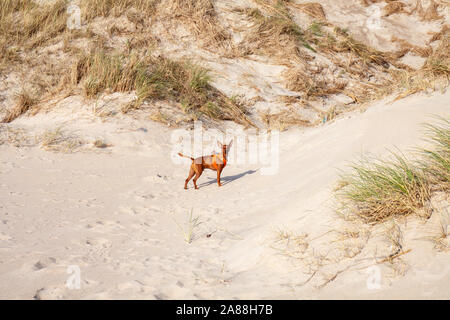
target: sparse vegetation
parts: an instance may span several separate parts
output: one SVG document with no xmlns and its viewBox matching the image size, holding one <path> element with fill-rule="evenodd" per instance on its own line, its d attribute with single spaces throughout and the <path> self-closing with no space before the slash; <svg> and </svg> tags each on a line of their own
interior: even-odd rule
<svg viewBox="0 0 450 320">
<path fill-rule="evenodd" d="M 289 127 L 294 126 L 300 126 L 304 127 L 314 125 L 309 121 L 304 119 L 298 115 L 293 110 L 287 109 L 287 110 L 272 114 L 270 113 L 261 113 L 260 116 L 262 120 L 269 129 L 274 130 L 278 130 L 283 131 Z"/>
<path fill-rule="evenodd" d="M 177 40 L 182 28 L 190 42 L 195 39 L 195 50 L 205 50 L 220 57 L 233 58 L 246 58 L 253 54 L 269 57 L 271 62 L 286 67 L 281 74 L 286 88 L 299 94 L 298 103 L 305 107 L 305 101 L 324 100 L 339 94 L 348 95 L 356 105 L 367 102 L 398 92 L 398 99 L 419 91 L 436 90 L 447 86 L 449 75 L 449 28 L 444 24 L 441 31 L 434 34 L 430 42 L 439 41 L 439 45 L 417 46 L 397 38 L 400 49 L 394 52 L 381 52 L 356 40 L 349 31 L 327 21 L 324 7 L 318 2 L 297 3 L 284 0 L 254 0 L 253 6 L 227 9 L 210 0 L 193 1 L 167 0 L 80 0 L 82 29 L 70 30 L 66 27 L 68 0 L 41 2 L 30 0 L 5 0 L 0 3 L 0 70 L 12 75 L 31 89 L 36 104 L 64 91 L 71 95 L 74 84 L 81 84 L 86 97 L 91 98 L 108 91 L 136 91 L 137 99 L 121 109 L 124 113 L 138 109 L 144 101 L 154 99 L 163 100 L 167 99 L 178 102 L 189 117 L 197 118 L 201 115 L 215 119 L 225 119 L 250 124 L 241 105 L 237 105 L 213 87 L 209 78 L 205 87 L 201 78 L 209 75 L 192 63 L 178 63 L 180 68 L 165 58 L 152 58 L 151 63 L 162 64 L 161 68 L 152 65 L 152 80 L 148 81 L 143 70 L 149 59 L 146 53 L 150 50 L 164 56 L 164 48 L 158 41 Z M 427 21 L 443 18 L 438 14 L 439 5 L 432 1 L 426 9 L 419 3 L 412 9 L 398 1 L 385 1 L 384 12 L 388 15 L 396 13 L 415 14 Z M 423 68 L 415 71 L 398 61 L 408 52 L 427 58 Z M 176 78 L 180 74 L 200 82 L 191 86 L 180 82 L 158 78 L 157 73 L 171 69 Z M 231 23 L 222 19 L 223 12 L 240 16 L 242 25 L 229 28 Z M 94 49 L 104 54 L 96 56 L 100 69 L 95 70 L 94 64 L 81 61 Z M 308 15 L 311 19 L 308 28 L 297 20 L 299 13 Z M 77 80 L 80 74 L 88 64 L 92 74 Z M 70 67 L 74 62 L 79 63 L 69 79 Z M 303 121 L 291 121 L 289 125 L 302 125 Z M 165 119 L 160 111 L 154 118 Z M 240 41 L 234 37 L 239 30 Z M 249 29 L 246 23 L 252 23 Z"/>
<path fill-rule="evenodd" d="M 342 177 L 342 184 L 344 187 L 340 195 L 350 210 L 351 210 L 369 223 L 375 223 L 383 221 L 392 216 L 402 215 L 406 215 L 417 212 L 417 210 L 426 206 L 426 202 L 430 200 L 430 187 L 423 173 L 401 155 L 394 153 L 394 160 L 390 161 L 374 160 L 365 160 L 352 166 L 353 171 L 352 174 Z"/>
<path fill-rule="evenodd" d="M 80 57 L 74 66 L 71 80 L 73 85 L 81 84 L 85 96 L 91 98 L 106 90 L 113 92 L 123 92 L 136 91 L 137 98 L 135 102 L 124 111 L 137 108 L 146 100 L 153 99 L 159 100 L 164 99 L 178 102 L 186 114 L 203 114 L 213 119 L 232 120 L 246 125 L 250 124 L 241 105 L 236 104 L 219 91 L 210 85 L 210 77 L 207 70 L 190 62 L 180 62 L 161 57 L 154 58 L 149 55 L 141 56 L 134 54 L 127 55 L 113 54 L 101 51 L 95 51 L 89 54 Z"/>
<path fill-rule="evenodd" d="M 201 223 L 199 220 L 200 217 L 194 217 L 193 214 L 193 209 L 191 209 L 188 219 L 186 223 L 186 226 L 184 227 L 174 220 L 180 231 L 183 235 L 185 242 L 189 244 L 193 241 L 194 231 Z"/>
<path fill-rule="evenodd" d="M 338 196 L 346 210 L 360 217 L 368 223 L 379 223 L 391 217 L 416 213 L 422 216 L 429 217 L 431 213 L 429 202 L 433 191 L 449 190 L 450 172 L 450 121 L 443 118 L 440 123 L 435 125 L 427 125 L 432 146 L 424 150 L 425 157 L 421 161 L 422 165 L 410 162 L 402 154 L 393 154 L 393 160 L 387 161 L 375 159 L 367 159 L 351 166 L 352 172 L 342 176 L 338 190 Z"/>
<path fill-rule="evenodd" d="M 15 105 L 12 109 L 8 109 L 5 116 L 2 120 L 1 122 L 5 123 L 9 123 L 20 116 L 28 111 L 31 107 L 37 103 L 37 99 L 34 97 L 32 93 L 23 88 L 21 92 L 16 95 L 16 99 L 17 101 Z"/>
<path fill-rule="evenodd" d="M 240 55 L 239 49 L 235 46 L 231 40 L 231 35 L 220 23 L 212 0 L 172 0 L 170 4 L 171 6 L 171 19 L 175 18 L 189 28 L 194 35 L 201 40 L 201 45 L 204 49 L 218 51 L 223 55 L 231 58 Z"/>
<path fill-rule="evenodd" d="M 69 135 L 63 131 L 62 127 L 58 127 L 54 129 L 47 130 L 41 135 L 36 138 L 36 142 L 40 143 L 40 147 L 48 151 L 60 152 L 64 152 L 69 153 L 80 147 L 85 143 L 77 137 Z"/>
<path fill-rule="evenodd" d="M 67 17 L 66 14 L 66 0 L 61 0 L 53 1 L 48 4 L 39 5 L 36 1 L 30 0 L 4 0 L 0 5 L 0 35 L 8 41 L 7 44 L 13 47 L 17 46 L 27 48 L 32 48 L 40 45 L 52 39 L 58 34 L 65 30 Z"/>
<path fill-rule="evenodd" d="M 430 179 L 437 190 L 447 191 L 450 190 L 450 120 L 442 118 L 437 124 L 431 125 L 427 125 L 428 131 L 428 138 L 432 143 L 432 147 L 430 148 L 423 149 L 423 153 L 425 154 L 424 165 L 425 170 L 430 174 Z"/>
<path fill-rule="evenodd" d="M 130 12 L 130 9 L 135 9 L 134 14 L 145 15 L 150 16 L 154 14 L 156 10 L 156 7 L 160 0 L 81 0 L 81 7 L 82 13 L 84 18 L 89 21 L 94 19 L 98 17 L 107 17 L 111 15 L 115 17 L 118 17 L 127 12 Z"/>
</svg>

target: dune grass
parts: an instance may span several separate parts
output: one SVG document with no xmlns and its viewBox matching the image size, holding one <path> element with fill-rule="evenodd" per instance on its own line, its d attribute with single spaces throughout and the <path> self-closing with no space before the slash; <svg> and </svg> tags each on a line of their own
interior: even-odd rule
<svg viewBox="0 0 450 320">
<path fill-rule="evenodd" d="M 222 120 L 232 120 L 245 124 L 250 124 L 241 105 L 235 103 L 210 84 L 211 78 L 207 70 L 188 61 L 176 61 L 161 57 L 153 57 L 149 55 L 142 56 L 137 54 L 126 55 L 110 53 L 103 51 L 94 51 L 80 57 L 74 66 L 71 78 L 72 85 L 80 84 L 86 97 L 92 98 L 105 91 L 116 92 L 125 92 L 136 91 L 137 99 L 133 102 L 134 108 L 138 108 L 145 100 L 171 100 L 180 103 L 182 110 L 188 114 L 203 114 L 213 119 Z"/>
<path fill-rule="evenodd" d="M 23 90 L 16 94 L 16 103 L 13 108 L 7 110 L 6 114 L 1 121 L 3 123 L 9 123 L 20 116 L 25 113 L 38 102 L 37 98 L 33 96 L 33 93 L 25 89 L 21 89 Z"/>
<path fill-rule="evenodd" d="M 419 209 L 424 207 L 426 203 L 430 198 L 430 189 L 428 181 L 423 173 L 401 155 L 399 154 L 393 154 L 393 160 L 386 161 L 377 159 L 373 160 L 364 160 L 352 166 L 352 173 L 341 178 L 341 183 L 344 187 L 340 194 L 345 204 L 349 206 L 359 216 L 367 222 L 372 223 L 381 222 L 392 216 L 407 215 L 415 212 Z"/>
<path fill-rule="evenodd" d="M 139 13 L 144 13 L 147 15 L 152 15 L 156 10 L 156 6 L 160 0 L 82 0 L 80 5 L 82 12 L 84 18 L 89 21 L 95 18 L 100 17 L 107 17 L 111 15 L 117 17 L 123 14 L 131 8 L 137 9 Z"/>
<path fill-rule="evenodd" d="M 416 213 L 422 215 L 429 216 L 431 212 L 429 201 L 434 191 L 450 191 L 450 119 L 441 118 L 436 124 L 427 124 L 427 138 L 431 143 L 429 147 L 421 150 L 421 158 L 413 162 L 406 159 L 402 154 L 393 153 L 393 160 L 367 159 L 363 160 L 351 166 L 351 172 L 341 176 L 337 193 L 338 198 L 345 209 L 358 216 L 368 223 L 379 223 L 391 217 Z"/>
<path fill-rule="evenodd" d="M 421 149 L 425 156 L 423 162 L 425 170 L 429 173 L 431 181 L 437 190 L 447 191 L 450 190 L 450 119 L 440 118 L 436 124 L 427 124 L 426 127 L 428 129 L 427 134 L 428 140 L 432 142 L 432 147 Z"/>
<path fill-rule="evenodd" d="M 39 4 L 35 1 L 31 0 L 3 0 L 0 4 L 0 35 L 7 38 L 9 46 L 18 46 L 26 48 L 33 48 L 39 46 L 55 37 L 59 33 L 63 32 L 66 28 L 67 14 L 66 15 L 67 0 L 58 0 L 45 4 Z"/>
</svg>

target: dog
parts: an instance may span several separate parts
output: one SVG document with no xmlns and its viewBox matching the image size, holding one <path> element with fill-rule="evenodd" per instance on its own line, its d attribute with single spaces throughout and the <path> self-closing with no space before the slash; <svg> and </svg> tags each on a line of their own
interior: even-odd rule
<svg viewBox="0 0 450 320">
<path fill-rule="evenodd" d="M 219 187 L 223 186 L 222 185 L 220 179 L 221 174 L 227 163 L 227 156 L 232 144 L 233 140 L 231 140 L 227 145 L 217 142 L 218 146 L 222 149 L 222 153 L 199 157 L 194 159 L 194 158 L 186 156 L 181 153 L 178 153 L 179 156 L 188 158 L 192 160 L 188 177 L 185 181 L 184 189 L 188 189 L 187 186 L 191 178 L 195 175 L 193 181 L 195 189 L 199 189 L 196 183 L 198 179 L 206 168 L 217 172 L 217 182 Z"/>
</svg>

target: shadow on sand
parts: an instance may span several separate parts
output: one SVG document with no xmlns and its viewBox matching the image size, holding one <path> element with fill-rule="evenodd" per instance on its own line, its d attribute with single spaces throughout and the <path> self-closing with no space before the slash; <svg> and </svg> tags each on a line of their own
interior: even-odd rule
<svg viewBox="0 0 450 320">
<path fill-rule="evenodd" d="M 223 186 L 233 181 L 241 178 L 245 176 L 245 175 L 252 174 L 258 171 L 259 169 L 255 170 L 249 170 L 242 173 L 231 176 L 225 176 L 227 177 L 222 176 L 221 179 L 222 186 Z M 210 181 L 199 184 L 198 183 L 198 187 L 204 187 L 218 182 L 216 178 L 207 177 L 211 180 Z"/>
</svg>

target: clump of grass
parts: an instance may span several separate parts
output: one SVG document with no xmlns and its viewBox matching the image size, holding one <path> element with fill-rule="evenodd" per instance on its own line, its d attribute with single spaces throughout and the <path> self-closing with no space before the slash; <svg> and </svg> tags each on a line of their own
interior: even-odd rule
<svg viewBox="0 0 450 320">
<path fill-rule="evenodd" d="M 99 139 L 98 139 L 94 141 L 93 144 L 96 148 L 100 148 L 103 149 L 109 147 L 110 145 L 103 140 Z"/>
<path fill-rule="evenodd" d="M 339 27 L 335 27 L 333 32 L 337 35 L 342 37 L 342 40 L 336 42 L 333 48 L 335 52 L 341 52 L 345 51 L 353 53 L 362 59 L 366 64 L 370 63 L 374 63 L 388 68 L 389 64 L 387 57 L 381 52 L 365 45 L 365 44 L 355 40 L 348 32 L 348 31 Z"/>
<path fill-rule="evenodd" d="M 302 4 L 295 4 L 289 1 L 273 0 L 257 0 L 258 8 L 250 8 L 237 10 L 247 15 L 254 23 L 252 30 L 246 37 L 248 53 L 265 55 L 275 59 L 280 63 L 288 67 L 283 73 L 287 89 L 304 93 L 306 99 L 325 98 L 332 95 L 343 93 L 354 97 L 355 102 L 363 102 L 378 95 L 378 87 L 386 87 L 391 85 L 387 70 L 391 64 L 397 64 L 389 55 L 374 49 L 356 40 L 344 29 L 337 27 L 326 21 L 320 4 L 314 5 L 310 3 Z M 295 21 L 290 11 L 295 9 L 299 9 L 305 12 L 309 10 L 309 14 L 316 17 L 319 21 L 315 21 L 306 29 L 302 29 Z M 336 79 L 329 77 L 328 66 L 318 63 L 314 56 L 319 55 L 330 60 L 346 73 L 345 79 Z M 368 75 L 372 78 L 369 84 L 367 80 Z M 347 92 L 347 85 L 352 88 Z"/>
<path fill-rule="evenodd" d="M 295 110 L 287 109 L 277 113 L 260 113 L 261 120 L 262 120 L 268 129 L 273 130 L 278 130 L 283 131 L 290 127 L 295 126 L 299 126 L 306 127 L 314 125 L 310 121 L 303 118 L 295 112 Z"/>
<path fill-rule="evenodd" d="M 191 209 L 188 219 L 186 223 L 186 227 L 184 227 L 174 220 L 180 231 L 183 235 L 185 242 L 189 244 L 191 243 L 193 239 L 194 231 L 201 223 L 199 220 L 200 217 L 193 217 L 193 209 Z"/>
<path fill-rule="evenodd" d="M 16 95 L 17 101 L 14 107 L 10 109 L 8 109 L 5 116 L 2 120 L 1 122 L 5 123 L 9 123 L 20 116 L 25 113 L 33 106 L 38 102 L 36 98 L 33 95 L 33 94 L 28 91 L 24 89 L 21 92 Z"/>
<path fill-rule="evenodd" d="M 139 12 L 148 15 L 152 15 L 156 10 L 156 6 L 161 0 L 82 0 L 80 5 L 82 12 L 84 18 L 89 21 L 95 18 L 100 17 L 107 17 L 111 15 L 115 17 L 119 17 L 131 8 L 135 9 Z"/>
<path fill-rule="evenodd" d="M 420 16 L 422 20 L 427 21 L 438 20 L 442 18 L 443 17 L 439 15 L 437 10 L 439 6 L 435 1 L 431 0 L 429 5 L 427 9 L 423 9 L 422 2 L 423 1 L 417 1 L 416 6 L 412 11 L 413 12 L 417 12 L 419 16 Z"/>
<path fill-rule="evenodd" d="M 186 25 L 195 36 L 201 40 L 202 47 L 208 50 L 219 51 L 229 58 L 240 54 L 237 49 L 233 44 L 231 35 L 220 23 L 212 0 L 171 0 L 171 11 L 174 17 Z"/>
<path fill-rule="evenodd" d="M 422 47 L 416 46 L 403 39 L 398 38 L 394 35 L 391 40 L 400 44 L 400 50 L 396 53 L 398 57 L 402 57 L 403 56 L 410 51 L 411 51 L 420 56 L 426 58 L 430 56 L 433 52 L 433 50 L 430 46 Z"/>
<path fill-rule="evenodd" d="M 44 150 L 58 152 L 72 152 L 83 145 L 84 141 L 74 136 L 66 135 L 63 131 L 61 127 L 57 127 L 56 129 L 47 130 L 40 136 L 38 138 L 40 141 L 40 145 Z"/>
<path fill-rule="evenodd" d="M 298 92 L 304 92 L 306 97 L 306 98 L 313 97 L 325 97 L 329 95 L 336 94 L 342 92 L 347 87 L 348 82 L 343 80 L 329 79 L 310 74 L 298 68 L 291 68 L 282 73 L 285 77 L 286 81 L 286 85 L 288 89 Z"/>
<path fill-rule="evenodd" d="M 33 48 L 53 39 L 56 35 L 64 31 L 66 27 L 67 16 L 66 12 L 67 4 L 66 0 L 58 0 L 43 4 L 39 4 L 35 1 L 31 0 L 4 0 L 0 5 L 0 35 L 6 37 L 9 41 L 8 45 L 16 45 L 23 46 L 27 48 Z"/>
<path fill-rule="evenodd" d="M 440 42 L 438 46 L 434 52 L 429 56 L 423 67 L 423 71 L 430 73 L 434 76 L 444 76 L 447 80 L 450 76 L 450 71 L 449 67 L 450 63 L 450 29 L 446 27 L 443 27 L 439 34 L 438 38 Z"/>
<path fill-rule="evenodd" d="M 426 125 L 428 132 L 427 134 L 428 140 L 432 142 L 432 146 L 422 150 L 425 156 L 423 163 L 425 168 L 430 175 L 430 179 L 435 187 L 436 189 L 444 191 L 450 190 L 450 120 L 443 118 L 436 124 L 430 124 Z"/>
<path fill-rule="evenodd" d="M 254 21 L 254 25 L 252 31 L 247 37 L 246 42 L 251 44 L 250 53 L 262 53 L 267 55 L 276 57 L 282 60 L 291 57 L 295 57 L 299 54 L 297 46 L 303 46 L 315 52 L 315 50 L 305 39 L 305 33 L 293 20 L 283 2 L 278 0 L 275 4 L 270 1 L 259 1 L 263 4 L 266 13 L 256 8 L 240 10 Z"/>
<path fill-rule="evenodd" d="M 429 217 L 431 210 L 429 201 L 434 192 L 439 191 L 449 192 L 450 188 L 450 119 L 440 117 L 438 122 L 434 124 L 427 124 L 427 140 L 432 144 L 427 148 L 420 149 L 422 155 L 420 162 L 412 163 L 399 154 L 394 154 L 393 160 L 387 161 L 376 159 L 370 161 L 366 159 L 351 166 L 352 170 L 349 174 L 343 175 L 340 180 L 337 194 L 345 209 L 357 215 L 370 224 L 381 222 L 393 216 L 406 215 L 414 213 Z"/>
<path fill-rule="evenodd" d="M 323 8 L 321 4 L 312 2 L 307 3 L 303 3 L 297 4 L 292 2 L 288 2 L 288 4 L 294 7 L 299 9 L 312 17 L 313 17 L 322 21 L 326 21 L 326 16 Z"/>
<path fill-rule="evenodd" d="M 140 104 L 147 100 L 171 100 L 180 103 L 184 112 L 190 114 L 203 114 L 213 119 L 224 120 L 232 120 L 247 125 L 252 124 L 247 118 L 241 105 L 234 103 L 219 91 L 210 85 L 210 76 L 207 70 L 190 62 L 183 62 L 171 60 L 163 57 L 153 57 L 149 55 L 141 56 L 135 54 L 125 55 L 112 54 L 102 51 L 94 51 L 87 55 L 81 56 L 74 66 L 72 76 L 72 84 L 76 85 L 80 83 L 86 96 L 92 98 L 105 91 L 118 92 L 136 91 L 137 99 L 123 111 L 139 108 Z"/>
<path fill-rule="evenodd" d="M 396 13 L 401 13 L 406 11 L 404 9 L 405 5 L 405 4 L 399 1 L 394 1 L 386 4 L 383 8 L 383 16 L 386 17 Z"/>
<path fill-rule="evenodd" d="M 352 165 L 352 172 L 341 177 L 339 195 L 344 205 L 355 213 L 365 221 L 369 223 L 378 223 L 384 221 L 388 218 L 394 216 L 402 216 L 414 213 L 418 213 L 426 207 L 431 195 L 429 182 L 423 172 L 411 163 L 401 155 L 393 153 L 393 160 L 389 161 L 380 160 L 376 159 L 371 161 L 363 160 L 359 163 Z"/>
</svg>

